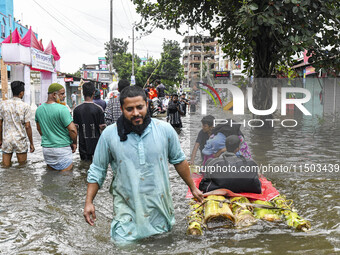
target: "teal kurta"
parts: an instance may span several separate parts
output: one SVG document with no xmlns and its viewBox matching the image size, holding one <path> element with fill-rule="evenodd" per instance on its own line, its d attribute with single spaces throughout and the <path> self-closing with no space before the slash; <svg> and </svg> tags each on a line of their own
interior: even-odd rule
<svg viewBox="0 0 340 255">
<path fill-rule="evenodd" d="M 152 119 L 150 123 L 141 136 L 134 133 L 129 133 L 127 141 L 121 142 L 117 130 L 117 124 L 108 126 L 101 135 L 97 145 L 92 163 L 88 172 L 87 182 L 92 183 L 98 183 L 100 188 L 105 180 L 108 165 L 110 162 L 113 173 L 113 182 L 110 190 L 114 198 L 114 211 L 115 215 L 111 225 L 111 236 L 114 241 L 119 242 L 131 241 L 157 234 L 170 231 L 175 222 L 173 204 L 170 189 L 168 166 L 168 161 L 172 164 L 177 164 L 185 160 L 185 156 L 181 148 L 177 134 L 170 124 L 160 120 Z"/>
</svg>

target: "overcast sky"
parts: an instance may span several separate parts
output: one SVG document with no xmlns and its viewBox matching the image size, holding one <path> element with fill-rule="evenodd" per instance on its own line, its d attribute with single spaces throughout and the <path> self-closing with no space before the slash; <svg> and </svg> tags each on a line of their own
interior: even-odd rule
<svg viewBox="0 0 340 255">
<path fill-rule="evenodd" d="M 38 33 L 39 40 L 42 39 L 45 48 L 51 39 L 52 40 L 61 56 L 61 71 L 71 73 L 75 72 L 84 64 L 93 64 L 98 62 L 98 57 L 105 57 L 104 43 L 109 41 L 110 33 L 110 0 L 38 0 L 14 0 L 14 17 L 24 25 L 32 26 L 33 31 Z M 114 28 L 113 37 L 122 38 L 129 42 L 129 51 L 131 52 L 131 42 L 132 26 L 133 22 L 140 20 L 140 16 L 136 14 L 134 6 L 130 0 L 113 0 L 114 24 Z M 141 57 L 148 55 L 158 59 L 162 50 L 162 46 L 163 38 L 175 40 L 182 43 L 182 37 L 173 31 L 156 29 L 152 34 L 142 38 L 135 42 L 135 54 Z M 139 36 L 136 31 L 135 36 Z"/>
</svg>

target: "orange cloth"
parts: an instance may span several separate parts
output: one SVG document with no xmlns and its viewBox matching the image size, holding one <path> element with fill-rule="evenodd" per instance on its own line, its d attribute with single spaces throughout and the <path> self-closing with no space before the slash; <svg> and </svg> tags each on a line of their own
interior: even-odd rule
<svg viewBox="0 0 340 255">
<path fill-rule="evenodd" d="M 155 88 L 151 88 L 148 94 L 149 94 L 149 97 L 152 101 L 153 98 L 158 97 L 157 90 Z"/>
</svg>

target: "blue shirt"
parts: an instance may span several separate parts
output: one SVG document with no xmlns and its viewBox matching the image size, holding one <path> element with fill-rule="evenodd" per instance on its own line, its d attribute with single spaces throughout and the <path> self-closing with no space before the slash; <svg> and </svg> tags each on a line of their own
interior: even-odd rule
<svg viewBox="0 0 340 255">
<path fill-rule="evenodd" d="M 220 132 L 216 135 L 207 140 L 204 148 L 201 152 L 205 155 L 211 155 L 216 153 L 221 149 L 225 148 L 225 146 L 226 136 Z"/>
<path fill-rule="evenodd" d="M 101 135 L 97 145 L 92 163 L 88 172 L 87 182 L 92 183 L 98 183 L 100 188 L 105 180 L 108 164 L 110 164 L 113 172 L 113 179 L 110 190 L 114 199 L 114 211 L 115 215 L 111 225 L 111 236 L 113 241 L 120 242 L 132 241 L 138 239 L 165 232 L 170 231 L 175 222 L 173 204 L 170 189 L 168 166 L 168 161 L 172 164 L 178 164 L 185 160 L 185 156 L 180 146 L 180 143 L 176 132 L 171 125 L 163 121 L 152 119 L 150 123 L 141 136 L 134 133 L 129 133 L 127 141 L 121 142 L 117 130 L 117 125 L 115 124 L 108 126 Z"/>
</svg>

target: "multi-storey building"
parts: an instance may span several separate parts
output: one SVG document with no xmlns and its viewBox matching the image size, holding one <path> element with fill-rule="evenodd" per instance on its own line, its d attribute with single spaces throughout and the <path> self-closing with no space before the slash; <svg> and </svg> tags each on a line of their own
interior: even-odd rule
<svg viewBox="0 0 340 255">
<path fill-rule="evenodd" d="M 197 37 L 199 36 L 185 36 L 183 40 L 184 46 L 183 62 L 184 68 L 184 83 L 186 86 L 190 86 L 194 80 L 200 80 L 200 71 L 201 61 L 210 69 L 215 69 L 215 63 L 214 59 L 215 51 L 215 46 L 217 45 L 217 41 L 214 40 L 214 38 L 207 36 Z"/>
<path fill-rule="evenodd" d="M 205 78 L 207 71 L 212 75 L 212 71 L 231 71 L 231 77 L 236 77 L 243 76 L 242 72 L 243 70 L 243 61 L 240 60 L 236 61 L 232 61 L 228 59 L 222 51 L 221 47 L 215 39 L 209 36 L 205 36 L 201 37 L 197 36 L 185 36 L 183 40 L 184 45 L 183 52 L 184 80 L 184 86 L 190 86 L 196 81 L 200 81 L 201 64 L 202 62 L 203 79 Z"/>
</svg>

